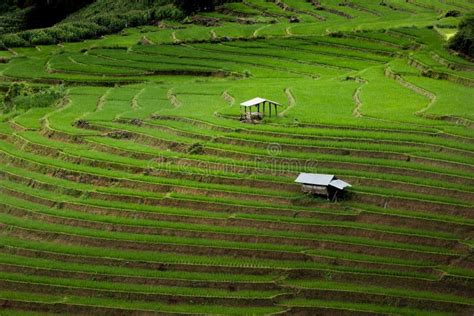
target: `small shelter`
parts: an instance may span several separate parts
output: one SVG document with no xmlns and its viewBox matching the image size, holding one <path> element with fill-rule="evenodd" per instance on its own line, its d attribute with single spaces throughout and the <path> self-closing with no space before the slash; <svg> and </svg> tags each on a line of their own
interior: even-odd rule
<svg viewBox="0 0 474 316">
<path fill-rule="evenodd" d="M 326 196 L 329 199 L 333 200 L 337 200 L 337 197 L 342 195 L 345 188 L 351 186 L 350 184 L 338 179 L 335 175 L 305 173 L 301 173 L 294 182 L 302 184 L 302 191 L 309 194 Z"/>
<path fill-rule="evenodd" d="M 266 107 L 268 107 L 269 115 L 271 118 L 272 114 L 272 107 L 274 107 L 274 111 L 275 115 L 278 115 L 278 106 L 282 105 L 277 102 L 259 97 L 246 101 L 240 104 L 241 108 L 241 120 L 248 120 L 250 121 L 254 119 L 261 119 L 265 116 L 266 112 Z M 255 108 L 256 111 L 252 112 L 252 108 Z"/>
</svg>

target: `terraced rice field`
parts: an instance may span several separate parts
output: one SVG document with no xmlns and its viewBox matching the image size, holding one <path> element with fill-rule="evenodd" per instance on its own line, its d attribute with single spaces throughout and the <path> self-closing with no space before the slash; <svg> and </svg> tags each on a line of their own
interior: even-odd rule
<svg viewBox="0 0 474 316">
<path fill-rule="evenodd" d="M 251 0 L 223 5 L 217 12 L 202 15 L 221 19 L 219 27 L 168 24 L 168 28 L 148 27 L 126 29 L 123 33 L 85 42 L 11 50 L 0 65 L 2 86 L 21 79 L 37 86 L 64 84 L 68 93 L 59 105 L 3 115 L 0 127 L 0 303 L 5 314 L 41 313 L 124 314 L 184 313 L 207 314 L 370 314 L 433 315 L 471 314 L 474 310 L 473 207 L 474 203 L 473 64 L 445 50 L 441 29 L 457 25 L 456 18 L 438 18 L 447 10 L 473 11 L 473 1 L 430 1 L 414 0 L 358 1 Z M 349 199 L 335 203 L 304 196 L 294 181 L 299 172 L 333 173 L 352 184 Z M 284 104 L 279 114 L 254 125 L 239 122 L 239 103 L 259 95 Z M 154 44 L 137 45 L 143 36 Z M 297 16 L 301 23 L 288 23 L 291 16 Z M 241 24 L 253 18 L 257 24 Z"/>
</svg>

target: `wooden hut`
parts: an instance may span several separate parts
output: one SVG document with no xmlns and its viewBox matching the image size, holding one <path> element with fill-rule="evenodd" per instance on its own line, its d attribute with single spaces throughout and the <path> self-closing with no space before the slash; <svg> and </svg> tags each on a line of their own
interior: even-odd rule
<svg viewBox="0 0 474 316">
<path fill-rule="evenodd" d="M 278 102 L 258 97 L 247 101 L 240 104 L 241 108 L 241 120 L 251 121 L 255 119 L 262 119 L 266 114 L 266 109 L 268 109 L 268 113 L 271 118 L 272 114 L 272 107 L 274 108 L 274 112 L 275 116 L 278 115 L 278 106 L 282 106 Z"/>
<path fill-rule="evenodd" d="M 351 186 L 350 184 L 338 179 L 335 175 L 305 173 L 301 173 L 294 182 L 302 184 L 302 192 L 313 195 L 318 195 L 327 197 L 328 199 L 335 200 L 343 194 L 344 189 Z"/>
</svg>

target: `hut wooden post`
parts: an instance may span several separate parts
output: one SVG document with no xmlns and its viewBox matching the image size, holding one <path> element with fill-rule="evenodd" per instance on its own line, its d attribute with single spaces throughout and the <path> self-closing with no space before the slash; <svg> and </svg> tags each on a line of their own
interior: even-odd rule
<svg viewBox="0 0 474 316">
<path fill-rule="evenodd" d="M 240 104 L 241 106 L 245 107 L 244 114 L 242 114 L 242 110 L 240 115 L 244 115 L 245 113 L 246 118 L 248 117 L 252 117 L 252 108 L 255 107 L 255 108 L 258 113 L 258 115 L 257 115 L 260 119 L 264 117 L 267 113 L 267 106 L 268 108 L 268 113 L 271 118 L 272 114 L 272 106 L 275 107 L 275 115 L 278 115 L 278 111 L 277 106 L 280 106 L 280 104 L 276 102 L 258 97 L 247 101 Z"/>
</svg>

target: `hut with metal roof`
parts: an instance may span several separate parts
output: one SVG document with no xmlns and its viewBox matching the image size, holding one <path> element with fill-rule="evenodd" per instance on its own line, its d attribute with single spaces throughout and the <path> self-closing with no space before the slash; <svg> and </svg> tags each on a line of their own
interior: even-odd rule
<svg viewBox="0 0 474 316">
<path fill-rule="evenodd" d="M 268 107 L 268 113 L 271 118 L 272 114 L 272 106 L 274 109 L 274 114 L 278 116 L 278 106 L 282 106 L 278 102 L 258 97 L 257 97 L 250 100 L 240 103 L 241 109 L 241 120 L 245 120 L 250 121 L 257 119 L 262 119 L 266 114 L 266 110 Z"/>
<path fill-rule="evenodd" d="M 343 192 L 347 187 L 351 187 L 352 186 L 348 183 L 338 179 L 335 175 L 321 174 L 304 173 L 300 173 L 295 182 L 301 184 L 302 191 L 307 194 L 323 196 L 327 197 L 328 199 L 335 200 L 340 196 L 342 196 Z"/>
</svg>

